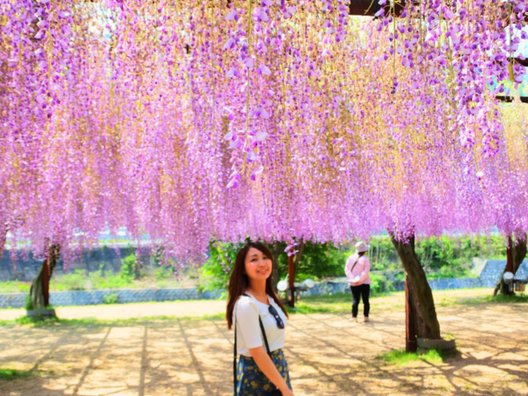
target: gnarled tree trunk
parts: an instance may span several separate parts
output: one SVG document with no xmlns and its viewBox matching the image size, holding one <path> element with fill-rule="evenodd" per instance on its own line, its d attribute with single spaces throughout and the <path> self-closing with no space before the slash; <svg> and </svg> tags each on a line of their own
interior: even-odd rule
<svg viewBox="0 0 528 396">
<path fill-rule="evenodd" d="M 503 278 L 504 272 L 510 272 L 515 275 L 527 253 L 527 236 L 525 232 L 523 235 L 519 236 L 508 235 L 506 257 L 507 255 L 506 265 L 501 277 L 494 290 L 493 296 L 496 296 L 499 292 L 504 295 L 511 295 L 515 294 L 513 289 L 514 288 L 504 282 Z"/>
<path fill-rule="evenodd" d="M 415 323 L 410 324 L 415 326 L 418 338 L 437 339 L 441 339 L 439 323 L 437 317 L 432 293 L 422 266 L 415 252 L 415 240 L 414 235 L 406 241 L 398 241 L 391 233 L 391 240 L 396 249 L 406 273 L 409 292 L 415 314 Z"/>
<path fill-rule="evenodd" d="M 30 290 L 30 306 L 31 310 L 45 310 L 50 305 L 49 300 L 49 283 L 54 269 L 58 260 L 60 252 L 60 246 L 57 244 L 51 244 L 47 249 L 45 258 L 40 271 L 36 278 L 33 281 Z"/>
</svg>

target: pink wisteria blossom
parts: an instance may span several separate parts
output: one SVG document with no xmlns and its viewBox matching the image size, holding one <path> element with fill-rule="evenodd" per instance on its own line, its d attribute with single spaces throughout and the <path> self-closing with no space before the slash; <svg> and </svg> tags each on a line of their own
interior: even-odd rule
<svg viewBox="0 0 528 396">
<path fill-rule="evenodd" d="M 402 239 L 413 233 L 435 235 L 444 231 L 485 232 L 495 227 L 505 233 L 528 230 L 528 148 L 526 119 L 517 102 L 500 106 L 489 84 L 491 79 L 517 84 L 525 73 L 510 58 L 519 42 L 509 39 L 504 30 L 522 25 L 526 4 L 512 1 L 509 10 L 490 0 L 460 1 L 409 2 L 398 19 L 385 7 L 376 18 L 350 18 L 346 1 L 233 0 L 229 2 L 165 1 L 162 6 L 144 1 L 58 2 L 23 0 L 0 3 L 0 223 L 9 230 L 8 243 L 29 238 L 33 250 L 40 251 L 48 237 L 62 245 L 64 254 L 96 242 L 100 231 L 124 226 L 135 239 L 146 235 L 165 246 L 169 255 L 186 258 L 204 253 L 211 239 L 238 241 L 249 238 L 290 241 L 298 239 L 341 242 L 389 229 Z"/>
</svg>

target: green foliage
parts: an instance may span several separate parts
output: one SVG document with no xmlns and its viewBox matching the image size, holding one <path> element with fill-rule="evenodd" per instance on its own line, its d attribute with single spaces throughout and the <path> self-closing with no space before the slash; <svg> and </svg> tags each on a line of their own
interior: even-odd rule
<svg viewBox="0 0 528 396">
<path fill-rule="evenodd" d="M 469 277 L 473 258 L 478 257 L 491 258 L 504 257 L 506 252 L 506 246 L 504 237 L 500 235 L 482 236 L 448 236 L 444 235 L 439 237 L 429 237 L 419 239 L 416 244 L 416 252 L 427 274 L 429 279 L 442 278 L 452 278 Z"/>
<path fill-rule="evenodd" d="M 118 289 L 130 287 L 133 281 L 134 280 L 127 277 L 123 277 L 121 273 L 117 275 L 111 275 L 103 276 L 101 271 L 97 271 L 88 275 L 87 280 L 88 289 Z"/>
<path fill-rule="evenodd" d="M 329 243 L 321 244 L 317 243 L 307 242 L 304 247 L 302 258 L 296 270 L 296 281 L 300 282 L 308 278 L 315 279 L 320 279 L 329 276 L 342 275 L 345 261 L 350 252 Z M 234 265 L 237 252 L 244 245 L 219 242 L 211 242 L 209 249 L 209 257 L 200 270 L 199 288 L 202 290 L 225 289 L 227 287 L 229 276 Z M 276 242 L 269 245 L 270 249 L 276 258 L 280 279 L 285 278 L 288 272 L 287 263 L 287 256 L 284 252 L 286 244 L 282 242 Z"/>
<path fill-rule="evenodd" d="M 400 269 L 398 262 L 398 258 L 397 253 L 389 237 L 387 236 L 376 236 L 371 238 L 369 245 L 370 246 L 368 254 L 370 258 L 372 269 L 375 270 Z"/>
<path fill-rule="evenodd" d="M 50 291 L 90 290 L 111 289 L 136 288 L 167 287 L 180 287 L 181 279 L 177 279 L 174 274 L 174 265 L 168 265 L 163 267 L 153 268 L 149 271 L 145 271 L 140 280 L 136 280 L 127 275 L 123 276 L 121 272 L 114 274 L 109 271 L 104 272 L 102 265 L 98 271 L 88 272 L 83 269 L 76 269 L 68 273 L 60 274 L 62 273 L 55 274 L 50 281 Z M 30 283 L 16 282 L 8 281 L 10 282 L 0 282 L 0 293 L 18 292 L 20 291 L 29 294 Z M 184 271 L 188 279 L 196 280 L 197 275 L 195 275 L 196 269 L 192 268 L 188 268 Z M 25 287 L 19 290 L 14 284 L 25 285 Z"/>
<path fill-rule="evenodd" d="M 493 258 L 504 257 L 506 247 L 504 237 L 498 234 L 489 236 L 447 236 L 418 238 L 415 246 L 417 254 L 429 279 L 467 277 L 471 276 L 472 261 L 474 257 Z M 296 269 L 296 281 L 301 282 L 308 278 L 319 280 L 328 277 L 344 277 L 344 264 L 348 256 L 353 253 L 353 248 L 345 246 L 336 246 L 330 243 L 316 243 L 308 241 L 305 244 L 300 261 Z M 404 272 L 389 236 L 381 235 L 370 238 L 368 255 L 371 262 L 372 292 L 375 294 L 393 291 L 396 284 L 404 280 Z M 200 270 L 199 286 L 202 290 L 225 289 L 236 253 L 242 244 L 214 242 L 210 245 L 208 260 Z M 277 260 L 280 280 L 287 277 L 287 255 L 283 252 L 286 246 L 285 242 L 276 242 L 269 245 Z"/>
<path fill-rule="evenodd" d="M 75 269 L 74 271 L 62 275 L 53 277 L 50 282 L 50 290 L 57 291 L 80 290 L 86 290 L 87 275 L 86 271 L 79 269 Z"/>
<path fill-rule="evenodd" d="M 34 308 L 33 302 L 30 296 L 28 294 L 25 299 L 25 309 L 28 311 L 33 310 Z"/>
<path fill-rule="evenodd" d="M 492 235 L 472 235 L 429 237 L 417 239 L 415 246 L 416 253 L 429 279 L 470 277 L 473 258 L 477 257 L 490 259 L 495 258 L 504 258 L 506 253 L 506 245 L 504 237 L 498 234 Z M 404 273 L 394 248 L 388 236 L 371 237 L 369 255 L 373 271 L 380 271 L 388 284 L 404 280 Z M 391 291 L 390 286 L 386 291 Z"/>
<path fill-rule="evenodd" d="M 160 267 L 155 269 L 154 274 L 156 281 L 161 281 L 172 278 L 174 273 L 174 267 L 172 266 L 162 266 Z"/>
<path fill-rule="evenodd" d="M 50 289 L 54 291 L 84 290 L 103 289 L 116 289 L 128 287 L 133 281 L 130 277 L 121 275 L 123 274 L 113 275 L 103 275 L 102 269 L 96 272 L 86 273 L 86 271 L 81 269 L 76 269 L 69 273 L 53 277 L 50 283 Z"/>
<path fill-rule="evenodd" d="M 347 258 L 351 253 L 349 249 L 341 248 L 329 243 L 320 243 L 306 242 L 302 254 L 301 259 L 296 269 L 296 280 L 300 282 L 308 278 L 319 280 L 326 277 L 337 276 L 343 276 L 345 263 Z M 286 254 L 281 254 L 279 262 L 279 270 L 280 274 L 287 274 L 287 259 Z"/>
<path fill-rule="evenodd" d="M 490 296 L 485 299 L 485 301 L 491 302 L 504 303 L 528 303 L 528 295 L 527 295 L 523 293 L 522 294 L 518 294 L 508 295 L 498 294 L 495 296 Z"/>
<path fill-rule="evenodd" d="M 139 279 L 141 275 L 140 270 L 139 263 L 137 262 L 137 258 L 135 254 L 131 254 L 123 259 L 122 258 L 122 263 L 120 271 L 120 275 L 123 279 L 129 283 L 136 279 Z"/>
<path fill-rule="evenodd" d="M 30 370 L 20 370 L 5 368 L 0 368 L 0 380 L 12 380 L 21 378 L 25 378 L 29 377 L 33 375 L 34 371 Z"/>
<path fill-rule="evenodd" d="M 471 275 L 472 261 L 474 257 L 489 258 L 505 258 L 506 242 L 503 236 L 497 234 L 486 236 L 447 236 L 418 238 L 416 242 L 416 251 L 426 272 L 428 279 L 466 277 Z M 154 252 L 152 257 L 153 269 L 146 268 L 141 271 L 134 253 L 122 259 L 122 265 L 119 273 L 104 272 L 102 266 L 98 271 L 89 273 L 81 269 L 77 269 L 69 273 L 53 275 L 50 286 L 51 291 L 107 289 L 117 289 L 135 287 L 172 287 L 178 282 L 174 276 L 175 263 L 165 266 L 160 266 L 163 260 L 163 248 L 159 247 Z M 347 258 L 354 250 L 349 246 L 336 246 L 330 243 L 306 242 L 300 262 L 296 270 L 296 281 L 301 282 L 308 278 L 319 280 L 329 277 L 344 277 L 344 266 Z M 387 235 L 373 236 L 369 242 L 370 248 L 368 253 L 371 263 L 372 294 L 388 292 L 394 289 L 395 284 L 404 279 L 404 272 L 391 241 Z M 201 291 L 217 289 L 226 289 L 230 273 L 237 253 L 242 244 L 235 244 L 213 241 L 209 248 L 209 258 L 199 270 L 198 286 Z M 287 277 L 287 257 L 284 251 L 286 245 L 283 241 L 268 244 L 277 261 L 280 280 Z M 29 292 L 30 282 L 9 281 L 0 283 L 0 293 Z"/>
<path fill-rule="evenodd" d="M 390 292 L 395 290 L 395 285 L 396 279 L 387 277 L 387 275 L 381 272 L 371 272 L 370 276 L 371 280 L 371 294 L 378 294 Z"/>
<path fill-rule="evenodd" d="M 31 282 L 15 281 L 17 280 L 13 281 L 4 281 L 0 282 L 0 293 L 29 293 L 30 288 L 31 286 Z"/>
<path fill-rule="evenodd" d="M 434 349 L 429 349 L 426 353 L 420 354 L 407 352 L 403 350 L 392 350 L 386 353 L 379 355 L 378 358 L 388 363 L 400 366 L 409 364 L 410 363 L 418 361 L 425 361 L 430 363 L 437 364 L 442 362 L 442 357 L 440 352 Z"/>
<path fill-rule="evenodd" d="M 110 294 L 103 296 L 103 303 L 106 304 L 115 304 L 119 302 L 119 296 L 115 293 L 111 293 L 113 294 Z"/>
<path fill-rule="evenodd" d="M 346 312 L 350 312 L 351 304 L 351 293 L 342 294 L 338 294 L 322 296 L 312 296 L 302 297 L 296 304 L 296 309 L 291 313 L 301 314 L 324 313 L 342 314 Z"/>
<path fill-rule="evenodd" d="M 208 259 L 199 270 L 200 275 L 198 281 L 198 288 L 202 291 L 220 289 L 226 289 L 228 284 L 230 274 L 234 266 L 237 252 L 244 244 L 235 244 L 213 241 L 209 247 L 209 255 Z"/>
<path fill-rule="evenodd" d="M 16 319 L 15 322 L 20 325 L 30 325 L 34 327 L 44 327 L 53 326 L 57 325 L 60 321 L 56 316 L 23 316 Z"/>
</svg>

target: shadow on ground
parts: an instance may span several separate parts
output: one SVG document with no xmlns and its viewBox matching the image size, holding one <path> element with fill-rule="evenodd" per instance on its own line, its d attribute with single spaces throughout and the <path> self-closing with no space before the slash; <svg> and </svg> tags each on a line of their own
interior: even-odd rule
<svg viewBox="0 0 528 396">
<path fill-rule="evenodd" d="M 342 395 L 346 394 L 385 395 L 413 394 L 436 395 L 493 395 L 528 394 L 528 306 L 524 304 L 479 304 L 438 306 L 437 310 L 443 333 L 455 336 L 461 355 L 435 364 L 420 360 L 404 366 L 390 365 L 377 357 L 383 353 L 404 347 L 404 318 L 399 301 L 392 310 L 381 300 L 374 299 L 372 321 L 368 323 L 355 323 L 348 320 L 348 314 L 296 314 L 291 316 L 288 328 L 286 353 L 296 395 Z M 140 324 L 116 326 L 61 325 L 39 328 L 16 326 L 0 327 L 0 367 L 36 371 L 40 375 L 10 381 L 0 380 L 0 395 L 11 395 L 230 395 L 232 391 L 232 334 L 221 320 L 175 319 L 156 322 L 150 320 Z M 385 307 L 382 313 L 376 307 Z"/>
</svg>

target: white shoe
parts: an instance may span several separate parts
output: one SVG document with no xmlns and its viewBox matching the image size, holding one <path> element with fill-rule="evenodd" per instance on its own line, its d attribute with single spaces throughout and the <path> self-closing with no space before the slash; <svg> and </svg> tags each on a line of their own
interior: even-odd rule
<svg viewBox="0 0 528 396">
<path fill-rule="evenodd" d="M 364 323 L 369 322 L 369 317 L 364 317 L 364 322 L 366 322 Z"/>
</svg>

